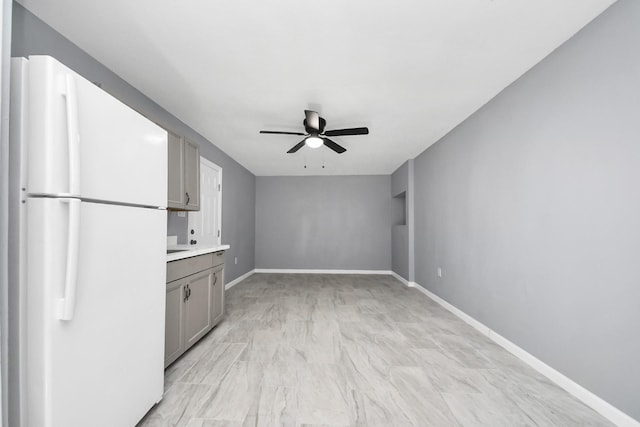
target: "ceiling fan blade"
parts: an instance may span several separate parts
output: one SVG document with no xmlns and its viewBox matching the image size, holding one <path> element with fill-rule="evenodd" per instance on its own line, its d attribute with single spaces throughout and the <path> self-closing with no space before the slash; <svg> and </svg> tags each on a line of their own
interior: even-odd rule
<svg viewBox="0 0 640 427">
<path fill-rule="evenodd" d="M 322 138 L 324 142 L 324 145 L 339 154 L 343 153 L 347 150 L 346 149 L 333 141 L 327 138 Z"/>
<path fill-rule="evenodd" d="M 324 135 L 329 136 L 336 136 L 359 135 L 366 135 L 370 132 L 367 127 L 359 127 L 357 128 L 353 128 L 333 130 L 326 131 Z"/>
<path fill-rule="evenodd" d="M 306 135 L 306 134 L 298 132 L 278 131 L 269 131 L 261 130 L 260 133 L 263 134 L 279 134 L 294 135 L 298 135 L 302 136 Z"/>
<path fill-rule="evenodd" d="M 296 152 L 305 145 L 305 144 L 306 139 L 301 141 L 290 149 L 290 150 L 287 151 L 287 153 L 294 153 Z"/>
<path fill-rule="evenodd" d="M 318 132 L 320 132 L 320 118 L 318 113 L 314 111 L 309 110 L 305 110 L 306 122 L 306 126 L 317 131 Z"/>
</svg>

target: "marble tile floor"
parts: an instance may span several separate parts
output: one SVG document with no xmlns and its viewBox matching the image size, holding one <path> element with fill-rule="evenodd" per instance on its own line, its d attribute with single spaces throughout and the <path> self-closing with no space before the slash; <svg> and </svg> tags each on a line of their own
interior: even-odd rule
<svg viewBox="0 0 640 427">
<path fill-rule="evenodd" d="M 139 427 L 163 426 L 212 427 L 273 426 L 605 426 L 611 423 L 415 289 L 408 288 L 389 275 L 350 275 L 256 274 L 227 291 L 227 315 L 219 325 L 165 371 L 165 398 L 139 423 Z"/>
</svg>

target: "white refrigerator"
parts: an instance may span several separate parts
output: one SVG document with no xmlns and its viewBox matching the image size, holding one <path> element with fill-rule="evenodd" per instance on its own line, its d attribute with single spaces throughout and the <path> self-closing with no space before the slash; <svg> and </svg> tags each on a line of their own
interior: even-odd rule
<svg viewBox="0 0 640 427">
<path fill-rule="evenodd" d="M 12 59 L 11 104 L 11 144 L 14 154 L 13 165 L 19 174 L 15 211 L 20 213 L 13 223 L 19 230 L 17 277 L 13 317 L 19 320 L 13 325 L 19 359 L 14 387 L 19 393 L 20 425 L 24 427 L 134 426 L 163 395 L 164 324 L 166 255 L 167 132 L 52 58 L 45 56 Z"/>
</svg>

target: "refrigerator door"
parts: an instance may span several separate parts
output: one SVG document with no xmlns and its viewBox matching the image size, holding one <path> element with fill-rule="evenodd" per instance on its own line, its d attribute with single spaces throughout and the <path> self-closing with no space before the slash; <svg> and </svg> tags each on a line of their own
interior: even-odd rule
<svg viewBox="0 0 640 427">
<path fill-rule="evenodd" d="M 27 189 L 30 194 L 69 195 L 90 199 L 150 206 L 167 206 L 167 132 L 79 75 L 49 56 L 30 56 L 28 62 L 28 132 L 25 136 L 28 148 L 27 156 L 29 160 L 28 168 Z"/>
<path fill-rule="evenodd" d="M 27 427 L 134 426 L 163 395 L 164 326 L 166 263 L 165 245 L 166 211 L 162 210 L 82 202 L 77 199 L 49 198 L 29 198 L 27 204 L 27 264 L 26 365 L 27 377 L 26 400 Z M 70 311 L 63 308 L 71 302 Z"/>
</svg>

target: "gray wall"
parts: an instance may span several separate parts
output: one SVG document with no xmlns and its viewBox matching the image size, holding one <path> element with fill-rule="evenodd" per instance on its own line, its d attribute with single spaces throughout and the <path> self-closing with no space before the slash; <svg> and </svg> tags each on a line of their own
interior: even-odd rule
<svg viewBox="0 0 640 427">
<path fill-rule="evenodd" d="M 414 160 L 410 159 L 400 166 L 391 176 L 391 195 L 396 198 L 398 194 L 404 194 L 404 205 L 405 221 L 404 225 L 395 225 L 392 229 L 392 271 L 396 273 L 408 281 L 415 282 L 414 255 L 414 242 L 415 234 L 414 229 L 415 221 L 414 198 Z"/>
<path fill-rule="evenodd" d="M 199 146 L 201 155 L 223 168 L 223 183 L 222 242 L 231 246 L 227 254 L 228 263 L 225 268 L 225 280 L 230 281 L 254 268 L 255 210 L 255 176 L 207 140 L 108 69 L 18 4 L 14 2 L 12 56 L 23 56 L 40 54 L 53 56 L 89 80 L 100 84 L 103 89 L 142 114 L 162 126 L 184 136 Z M 187 222 L 181 218 L 172 222 L 172 232 L 186 237 Z M 238 265 L 233 264 L 234 257 L 238 257 Z"/>
<path fill-rule="evenodd" d="M 415 160 L 416 258 L 416 281 L 625 412 L 640 420 L 640 333 L 640 95 L 640 1 L 620 0 L 583 30 Z M 436 278 L 436 267 L 443 268 L 443 278 Z"/>
<path fill-rule="evenodd" d="M 392 226 L 391 243 L 392 266 L 391 270 L 409 282 L 409 267 L 408 258 L 409 254 L 408 235 L 408 227 L 405 225 L 396 225 Z"/>
<path fill-rule="evenodd" d="M 389 176 L 310 176 L 306 177 L 257 177 L 256 190 L 256 268 L 287 269 L 337 269 L 360 270 L 390 270 L 391 264 L 390 246 L 391 213 Z"/>
<path fill-rule="evenodd" d="M 391 195 L 394 197 L 404 192 L 406 193 L 408 189 L 409 181 L 409 161 L 407 161 L 400 166 L 396 170 L 391 176 Z"/>
<path fill-rule="evenodd" d="M 407 216 L 407 195 L 409 179 L 408 170 L 409 172 L 409 162 L 407 161 L 396 170 L 391 176 L 391 186 L 392 206 L 402 203 L 404 205 L 402 211 L 404 217 L 401 224 L 394 220 L 391 235 L 391 243 L 392 271 L 409 281 L 409 258 L 408 260 L 409 250 Z"/>
</svg>

